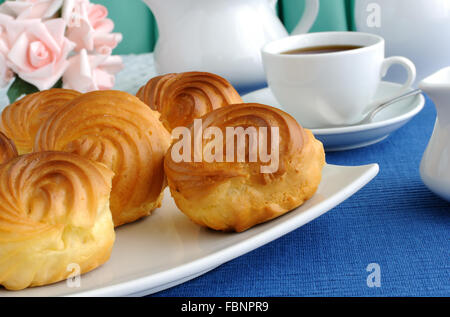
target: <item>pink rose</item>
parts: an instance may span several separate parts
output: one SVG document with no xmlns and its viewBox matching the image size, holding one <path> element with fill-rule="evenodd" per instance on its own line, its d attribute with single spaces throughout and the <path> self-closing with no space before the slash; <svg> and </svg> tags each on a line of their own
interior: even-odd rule
<svg viewBox="0 0 450 317">
<path fill-rule="evenodd" d="M 13 43 L 7 56 L 9 65 L 14 72 L 24 80 L 36 86 L 40 90 L 50 89 L 62 76 L 69 64 L 67 60 L 68 55 L 73 49 L 75 44 L 69 41 L 64 35 L 66 27 L 65 23 L 63 19 L 52 19 L 45 22 L 38 20 L 28 20 L 24 23 L 19 20 L 14 21 L 11 27 L 18 33 L 10 37 L 10 43 Z"/>
<path fill-rule="evenodd" d="M 0 13 L 0 53 L 3 53 L 5 56 L 9 51 L 10 46 L 9 44 L 9 40 L 7 32 L 8 28 L 10 24 L 13 20 L 10 16 L 6 15 Z"/>
<path fill-rule="evenodd" d="M 7 56 L 9 52 L 10 48 L 9 41 L 7 35 L 7 28 L 9 24 L 13 19 L 9 16 L 0 13 L 0 87 L 4 87 L 11 81 L 14 76 L 13 72 L 7 64 Z"/>
<path fill-rule="evenodd" d="M 18 0 L 16 1 L 6 1 L 0 5 L 0 12 L 9 15 L 14 18 L 21 19 L 47 19 L 53 17 L 62 6 L 64 0 Z"/>
<path fill-rule="evenodd" d="M 2 54 L 0 52 L 0 87 L 4 87 L 8 85 L 10 81 L 14 78 L 14 74 L 12 70 L 8 67 L 6 57 Z"/>
<path fill-rule="evenodd" d="M 120 56 L 112 56 L 110 54 L 104 54 L 88 55 L 87 50 L 83 49 L 77 54 L 69 59 L 69 65 L 63 77 L 64 88 L 77 90 L 81 92 L 87 92 L 95 90 L 104 90 L 113 89 L 115 82 L 115 74 L 123 68 L 122 60 Z"/>
<path fill-rule="evenodd" d="M 76 50 L 79 51 L 84 48 L 90 51 L 95 51 L 100 52 L 113 49 L 122 41 L 122 35 L 119 33 L 111 33 L 114 27 L 113 21 L 107 18 L 108 14 L 106 7 L 98 4 L 92 4 L 87 1 L 77 0 L 79 1 L 73 3 L 71 8 L 64 8 L 63 17 L 68 21 L 68 28 L 67 37 L 76 44 Z"/>
</svg>

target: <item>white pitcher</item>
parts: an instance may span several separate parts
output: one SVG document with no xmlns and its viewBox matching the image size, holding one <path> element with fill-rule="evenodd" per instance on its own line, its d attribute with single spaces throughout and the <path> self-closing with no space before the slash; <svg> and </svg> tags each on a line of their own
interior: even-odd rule
<svg viewBox="0 0 450 317">
<path fill-rule="evenodd" d="M 191 71 L 195 70 L 212 72 L 222 76 L 229 80 L 241 93 L 265 85 L 265 77 L 263 69 L 260 50 L 264 44 L 273 40 L 288 36 L 287 32 L 278 17 L 275 9 L 277 0 L 143 0 L 150 8 L 154 14 L 158 25 L 159 37 L 154 51 L 155 65 L 157 72 L 161 74 L 175 72 Z M 293 33 L 298 34 L 308 32 L 317 17 L 319 6 L 319 0 L 306 0 L 306 7 L 302 18 Z"/>
<path fill-rule="evenodd" d="M 437 111 L 437 118 L 433 134 L 422 160 L 420 168 L 421 176 L 426 186 L 431 190 L 446 200 L 450 201 L 450 66 L 441 70 L 427 78 L 420 83 L 420 88 L 425 91 L 430 98 L 434 101 Z"/>
<path fill-rule="evenodd" d="M 417 69 L 417 82 L 430 75 L 445 66 L 450 65 L 450 0 L 356 0 L 354 13 L 357 29 L 359 31 L 372 33 L 382 36 L 386 42 L 386 56 L 404 56 L 413 61 Z M 388 80 L 401 81 L 405 76 L 401 69 L 394 69 L 387 77 Z"/>
</svg>

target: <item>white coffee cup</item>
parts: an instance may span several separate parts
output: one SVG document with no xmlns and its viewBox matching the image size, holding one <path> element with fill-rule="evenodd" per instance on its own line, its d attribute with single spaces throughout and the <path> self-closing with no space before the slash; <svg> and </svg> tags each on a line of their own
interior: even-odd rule
<svg viewBox="0 0 450 317">
<path fill-rule="evenodd" d="M 296 118 L 299 123 L 308 128 L 320 128 L 353 124 L 361 121 L 366 113 L 381 103 L 406 92 L 415 80 L 416 72 L 414 64 L 408 59 L 404 57 L 393 57 L 385 58 L 385 43 L 383 38 L 372 34 L 356 32 L 321 32 L 292 36 L 271 42 L 263 47 L 262 54 L 265 71 L 270 88 L 284 109 Z M 392 96 L 388 96 L 382 100 L 374 100 L 377 89 L 382 79 L 392 64 L 401 64 L 407 71 L 407 79 L 403 86 Z M 303 48 L 333 46 L 361 46 L 359 48 L 328 53 L 308 54 L 282 54 L 289 51 Z"/>
</svg>

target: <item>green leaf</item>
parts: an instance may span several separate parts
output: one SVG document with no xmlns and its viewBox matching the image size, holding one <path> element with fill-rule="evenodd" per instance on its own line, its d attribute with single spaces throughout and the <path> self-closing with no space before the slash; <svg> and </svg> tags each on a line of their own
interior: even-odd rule
<svg viewBox="0 0 450 317">
<path fill-rule="evenodd" d="M 14 81 L 9 88 L 7 92 L 7 95 L 9 99 L 10 103 L 14 103 L 17 99 L 23 95 L 34 93 L 39 91 L 38 88 L 17 76 Z"/>
<path fill-rule="evenodd" d="M 63 86 L 63 82 L 61 77 L 55 84 L 52 88 L 62 88 Z"/>
<path fill-rule="evenodd" d="M 25 81 L 19 77 L 17 76 L 14 81 L 9 88 L 7 92 L 7 95 L 9 99 L 10 103 L 13 103 L 23 95 L 26 95 L 40 91 L 39 90 L 39 89 L 33 85 Z M 52 88 L 62 88 L 63 83 L 61 77 Z"/>
</svg>

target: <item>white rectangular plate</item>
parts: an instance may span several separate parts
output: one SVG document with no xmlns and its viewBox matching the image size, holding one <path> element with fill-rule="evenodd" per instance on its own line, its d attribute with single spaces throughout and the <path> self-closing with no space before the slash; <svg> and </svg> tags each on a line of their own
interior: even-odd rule
<svg viewBox="0 0 450 317">
<path fill-rule="evenodd" d="M 182 283 L 205 273 L 220 265 L 255 249 L 280 237 L 298 228 L 320 216 L 344 201 L 363 187 L 377 175 L 379 168 L 377 164 L 364 166 L 348 167 L 328 165 L 324 168 L 322 182 L 316 194 L 302 206 L 276 219 L 241 233 L 228 233 L 216 232 L 197 226 L 178 210 L 167 188 L 162 206 L 149 217 L 135 223 L 118 228 L 115 244 L 111 258 L 105 265 L 91 272 L 81 276 L 81 287 L 71 289 L 65 281 L 56 284 L 13 292 L 0 289 L 0 296 L 117 296 L 150 294 Z"/>
</svg>

